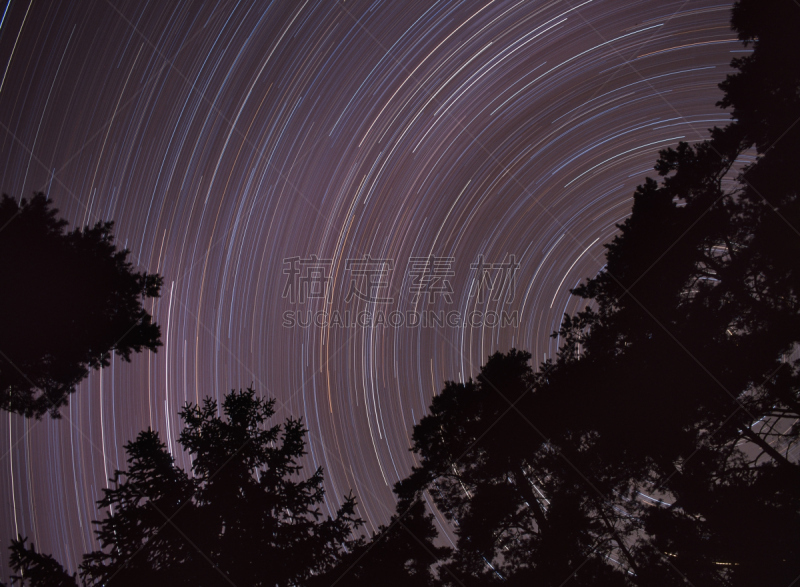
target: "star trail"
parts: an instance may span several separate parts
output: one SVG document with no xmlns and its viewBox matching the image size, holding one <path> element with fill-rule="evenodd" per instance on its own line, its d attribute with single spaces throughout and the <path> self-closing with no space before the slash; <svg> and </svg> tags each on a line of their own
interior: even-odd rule
<svg viewBox="0 0 800 587">
<path fill-rule="evenodd" d="M 140 268 L 165 276 L 161 297 L 149 308 L 162 328 L 163 348 L 91 373 L 57 420 L 28 420 L 4 413 L 0 419 L 0 537 L 5 541 L 21 533 L 74 570 L 83 552 L 97 548 L 92 531 L 97 501 L 115 469 L 126 467 L 123 445 L 148 425 L 161 434 L 182 467 L 190 463 L 177 444 L 181 406 L 251 385 L 263 396 L 277 398 L 275 421 L 301 416 L 309 430 L 306 472 L 321 465 L 325 470 L 327 515 L 353 490 L 368 532 L 387 521 L 395 506 L 391 487 L 411 469 L 410 433 L 445 380 L 462 381 L 476 374 L 489 354 L 515 347 L 530 351 L 537 363 L 554 355 L 560 341 L 549 337 L 565 314 L 582 308 L 568 291 L 603 267 L 605 244 L 630 211 L 634 188 L 650 174 L 660 148 L 707 138 L 707 128 L 725 125 L 730 116 L 715 106 L 730 60 L 744 52 L 729 27 L 730 4 L 707 1 L 540 0 L 421 1 L 125 2 L 117 0 L 62 3 L 10 0 L 0 7 L 0 161 L 3 192 L 18 198 L 44 191 L 73 226 L 114 219 L 116 238 Z M 389 324 L 391 315 L 455 316 L 442 324 Z M 517 319 L 509 325 L 463 318 L 504 313 Z M 312 319 L 335 313 L 351 323 Z M 0 576 L 10 575 L 4 546 Z M 356 323 L 358 312 L 368 312 L 371 319 Z M 286 323 L 287 312 L 306 324 Z"/>
</svg>

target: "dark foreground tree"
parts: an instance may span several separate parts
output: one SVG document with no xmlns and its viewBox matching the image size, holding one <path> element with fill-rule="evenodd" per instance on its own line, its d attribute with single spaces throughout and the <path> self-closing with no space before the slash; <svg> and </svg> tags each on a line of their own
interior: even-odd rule
<svg viewBox="0 0 800 587">
<path fill-rule="evenodd" d="M 370 587 L 378 585 L 389 587 L 432 587 L 438 584 L 434 567 L 448 557 L 450 549 L 435 544 L 438 533 L 433 522 L 433 516 L 427 512 L 423 500 L 411 503 L 399 502 L 398 513 L 391 518 L 387 526 L 381 526 L 370 541 L 358 541 L 331 571 L 310 581 L 308 587 L 328 587 L 333 584 L 339 587 Z M 441 570 L 439 574 L 446 574 L 447 570 Z"/>
<path fill-rule="evenodd" d="M 26 545 L 27 540 L 22 538 L 12 540 L 11 549 L 10 564 L 13 569 L 19 570 L 24 569 L 25 578 L 18 576 L 12 578 L 13 584 L 26 585 L 30 587 L 75 587 L 78 579 L 73 575 L 69 575 L 63 568 L 52 556 L 37 552 L 34 544 Z"/>
<path fill-rule="evenodd" d="M 564 343 L 555 361 L 543 365 L 535 375 L 526 369 L 527 356 L 514 353 L 492 357 L 475 382 L 448 385 L 413 434 L 422 466 L 397 488 L 405 498 L 429 490 L 440 509 L 454 520 L 459 540 L 453 563 L 469 578 L 482 574 L 484 583 L 538 582 L 543 585 L 632 583 L 639 585 L 790 585 L 800 576 L 800 468 L 797 450 L 800 432 L 800 231 L 800 52 L 800 7 L 784 0 L 741 0 L 734 8 L 732 25 L 753 53 L 732 63 L 738 71 L 724 82 L 722 106 L 733 108 L 734 120 L 724 128 L 713 128 L 710 140 L 663 151 L 655 168 L 664 181 L 647 180 L 635 193 L 633 211 L 608 249 L 606 269 L 572 292 L 592 302 L 586 310 L 564 320 L 559 333 Z M 601 565 L 615 575 L 600 577 Z"/>
<path fill-rule="evenodd" d="M 118 471 L 99 504 L 108 514 L 97 524 L 96 535 L 102 549 L 85 555 L 80 568 L 81 585 L 117 587 L 132 586 L 297 586 L 331 570 L 346 553 L 361 543 L 354 535 L 361 522 L 354 516 L 355 500 L 348 496 L 334 518 L 323 517 L 319 509 L 323 499 L 323 480 L 321 468 L 302 480 L 299 459 L 305 454 L 304 429 L 300 422 L 289 418 L 281 425 L 267 426 L 267 420 L 274 415 L 274 401 L 260 400 L 252 389 L 227 394 L 221 406 L 209 399 L 201 406 L 189 406 L 181 412 L 185 425 L 178 441 L 192 458 L 191 475 L 176 466 L 164 443 L 149 429 L 127 445 L 128 471 Z M 50 557 L 26 548 L 23 539 L 12 543 L 11 566 L 21 583 L 32 587 L 78 584 Z"/>
<path fill-rule="evenodd" d="M 562 408 L 577 397 L 563 390 L 593 389 L 572 413 L 580 415 L 582 428 L 596 433 L 598 449 L 647 466 L 637 481 L 642 492 L 659 494 L 671 505 L 638 506 L 645 531 L 638 550 L 653 573 L 639 578 L 643 582 L 716 584 L 723 585 L 790 584 L 800 575 L 800 467 L 797 456 L 800 410 L 800 364 L 796 355 L 800 344 L 800 178 L 796 169 L 800 154 L 800 9 L 780 0 L 743 0 L 734 7 L 732 25 L 753 54 L 733 61 L 738 71 L 721 85 L 726 94 L 720 105 L 733 108 L 734 121 L 701 144 L 663 151 L 656 170 L 665 178 L 661 187 L 651 180 L 636 193 L 633 213 L 609 248 L 607 269 L 575 292 L 596 302 L 596 311 L 586 311 L 578 321 L 565 323 L 564 333 L 573 344 L 567 352 L 577 365 L 560 370 L 548 398 L 560 397 Z"/>
<path fill-rule="evenodd" d="M 619 556 L 619 545 L 615 540 L 615 527 L 625 521 L 600 495 L 587 491 L 582 474 L 596 468 L 596 456 L 582 450 L 580 446 L 565 459 L 564 448 L 549 443 L 545 434 L 553 428 L 544 424 L 562 425 L 565 414 L 531 419 L 531 408 L 537 382 L 528 363 L 530 354 L 513 350 L 507 354 L 493 354 L 476 379 L 462 383 L 448 382 L 442 392 L 434 398 L 430 411 L 413 430 L 414 451 L 418 453 L 422 465 L 395 488 L 401 499 L 414 499 L 427 489 L 442 512 L 454 522 L 458 549 L 447 565 L 449 573 L 439 573 L 445 585 L 560 585 L 569 578 L 571 585 L 624 585 L 623 573 L 607 563 L 608 557 Z M 594 487 L 601 485 L 601 479 L 593 478 Z"/>
<path fill-rule="evenodd" d="M 0 311 L 3 317 L 0 332 L 0 408 L 30 417 L 40 417 L 47 413 L 57 418 L 59 409 L 91 369 L 108 365 L 112 352 L 127 361 L 132 353 L 147 349 L 155 351 L 161 344 L 159 329 L 143 306 L 145 298 L 158 297 L 162 281 L 160 276 L 134 271 L 126 250 L 117 250 L 113 242 L 111 222 L 100 222 L 91 227 L 65 232 L 66 222 L 55 217 L 57 212 L 41 193 L 29 201 L 17 202 L 5 195 L 0 202 L 0 274 L 4 282 L 0 290 Z"/>
</svg>

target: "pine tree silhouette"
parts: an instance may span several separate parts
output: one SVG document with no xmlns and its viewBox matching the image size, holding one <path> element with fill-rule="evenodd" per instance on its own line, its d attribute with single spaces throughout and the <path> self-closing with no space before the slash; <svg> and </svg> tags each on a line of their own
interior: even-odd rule
<svg viewBox="0 0 800 587">
<path fill-rule="evenodd" d="M 112 352 L 128 362 L 132 353 L 148 349 L 154 351 L 161 345 L 160 330 L 143 306 L 145 298 L 158 297 L 162 283 L 161 276 L 134 271 L 126 250 L 117 250 L 113 243 L 112 222 L 100 222 L 91 227 L 65 232 L 66 221 L 55 218 L 57 212 L 43 194 L 37 194 L 29 201 L 17 202 L 5 195 L 0 202 L 0 272 L 6 285 L 0 289 L 0 305 L 3 315 L 3 326 L 0 330 L 0 409 L 38 418 L 48 413 L 58 419 L 60 409 L 91 369 L 109 365 Z"/>
<path fill-rule="evenodd" d="M 305 453 L 305 431 L 301 422 L 290 418 L 282 424 L 266 425 L 274 413 L 274 400 L 259 399 L 252 388 L 227 394 L 221 405 L 209 398 L 200 406 L 188 406 L 180 413 L 185 424 L 178 441 L 191 457 L 191 475 L 176 466 L 167 448 L 154 431 L 146 430 L 126 446 L 128 471 L 117 471 L 99 504 L 108 514 L 97 523 L 96 535 L 102 549 L 85 554 L 79 572 L 82 585 L 117 587 L 151 585 L 218 586 L 222 585 L 275 586 L 300 585 L 331 570 L 345 554 L 361 543 L 355 532 L 362 523 L 354 514 L 356 500 L 348 495 L 334 518 L 322 516 L 319 508 L 324 496 L 322 469 L 302 480 L 299 460 Z M 11 568 L 31 585 L 77 585 L 53 558 L 27 549 L 23 538 L 12 542 Z"/>
</svg>

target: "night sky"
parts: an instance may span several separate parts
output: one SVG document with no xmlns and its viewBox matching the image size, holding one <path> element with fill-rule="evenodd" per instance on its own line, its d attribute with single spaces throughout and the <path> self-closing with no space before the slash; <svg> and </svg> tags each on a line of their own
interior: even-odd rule
<svg viewBox="0 0 800 587">
<path fill-rule="evenodd" d="M 409 435 L 444 381 L 473 377 L 489 354 L 515 347 L 529 350 L 536 363 L 554 355 L 559 341 L 549 338 L 564 315 L 582 308 L 568 290 L 603 267 L 604 246 L 630 211 L 633 190 L 652 170 L 659 148 L 707 137 L 707 129 L 729 119 L 715 104 L 731 58 L 744 52 L 728 26 L 731 4 L 700 0 L 410 1 L 151 2 L 14 0 L 0 6 L 0 190 L 17 198 L 45 191 L 72 226 L 114 219 L 116 237 L 140 268 L 165 276 L 161 298 L 148 305 L 162 329 L 163 348 L 91 373 L 57 421 L 0 416 L 0 577 L 8 579 L 7 542 L 19 532 L 74 569 L 83 552 L 96 548 L 91 521 L 100 515 L 95 505 L 114 470 L 126 466 L 123 445 L 148 425 L 159 432 L 183 467 L 190 465 L 177 443 L 182 405 L 251 385 L 262 395 L 277 398 L 275 423 L 293 414 L 309 427 L 307 469 L 323 466 L 327 484 L 326 515 L 352 488 L 369 532 L 387 521 L 395 506 L 391 488 L 414 464 Z M 362 312 L 451 312 L 460 317 L 506 312 L 518 325 L 457 324 L 422 328 L 382 324 L 286 327 L 286 312 L 339 312 L 343 319 Z"/>
</svg>

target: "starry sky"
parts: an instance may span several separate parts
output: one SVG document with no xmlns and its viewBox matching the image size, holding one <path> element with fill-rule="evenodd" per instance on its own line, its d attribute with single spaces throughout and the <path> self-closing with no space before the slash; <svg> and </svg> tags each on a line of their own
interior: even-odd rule
<svg viewBox="0 0 800 587">
<path fill-rule="evenodd" d="M 96 548 L 91 522 L 100 515 L 95 505 L 114 470 L 125 466 L 124 444 L 147 426 L 157 429 L 182 467 L 190 464 L 177 443 L 182 405 L 251 385 L 263 396 L 277 398 L 275 424 L 289 415 L 303 418 L 309 430 L 306 468 L 324 467 L 327 489 L 323 512 L 334 511 L 352 489 L 369 532 L 387 521 L 395 505 L 390 488 L 414 465 L 409 433 L 445 380 L 461 381 L 475 375 L 489 354 L 515 347 L 531 351 L 535 364 L 555 354 L 559 340 L 549 338 L 564 315 L 582 308 L 568 290 L 603 267 L 604 245 L 630 212 L 633 190 L 652 170 L 659 148 L 700 139 L 730 117 L 715 105 L 731 59 L 745 52 L 728 27 L 731 4 L 702 0 L 373 0 L 301 0 L 192 2 L 101 0 L 66 2 L 12 0 L 0 3 L 0 190 L 18 198 L 45 191 L 72 226 L 114 219 L 117 240 L 141 269 L 164 275 L 162 297 L 147 304 L 162 329 L 163 348 L 91 373 L 55 422 L 0 415 L 0 578 L 9 577 L 6 545 L 19 532 L 74 570 L 83 552 Z M 448 324 L 408 325 L 408 313 L 454 316 Z M 324 313 L 338 312 L 344 323 L 299 324 Z M 379 323 L 393 313 L 407 321 L 398 325 Z M 492 320 L 504 312 L 514 320 L 503 325 Z M 358 312 L 372 317 L 353 324 Z"/>
</svg>

